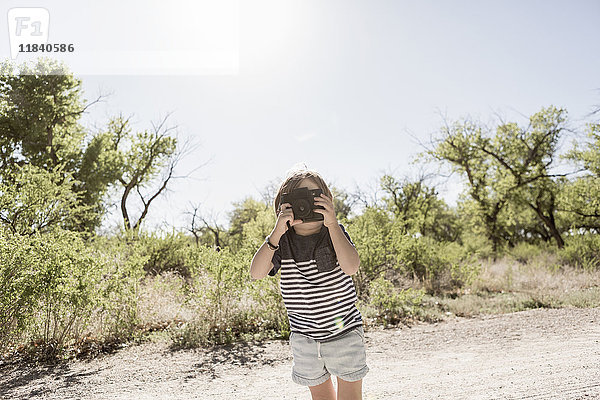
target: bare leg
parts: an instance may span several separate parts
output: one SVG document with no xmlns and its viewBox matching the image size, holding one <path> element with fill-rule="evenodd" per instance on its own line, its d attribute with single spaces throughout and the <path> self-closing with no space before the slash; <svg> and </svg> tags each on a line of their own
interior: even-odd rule
<svg viewBox="0 0 600 400">
<path fill-rule="evenodd" d="M 337 400 L 362 400 L 362 379 L 352 382 L 346 381 L 338 377 L 337 376 L 338 387 Z"/>
<path fill-rule="evenodd" d="M 312 397 L 313 400 L 336 400 L 336 393 L 330 376 L 328 380 L 321 384 L 316 386 L 309 386 Z"/>
</svg>

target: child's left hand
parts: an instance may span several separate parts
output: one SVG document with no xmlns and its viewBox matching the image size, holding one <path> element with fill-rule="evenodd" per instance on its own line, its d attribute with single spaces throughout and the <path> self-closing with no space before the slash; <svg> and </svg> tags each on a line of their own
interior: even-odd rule
<svg viewBox="0 0 600 400">
<path fill-rule="evenodd" d="M 324 217 L 324 225 L 327 227 L 335 226 L 337 223 L 336 215 L 333 204 L 332 200 L 327 196 L 325 194 L 321 193 L 319 197 L 315 197 L 314 200 L 315 205 L 323 206 L 326 209 L 314 209 L 315 212 L 321 213 Z"/>
</svg>

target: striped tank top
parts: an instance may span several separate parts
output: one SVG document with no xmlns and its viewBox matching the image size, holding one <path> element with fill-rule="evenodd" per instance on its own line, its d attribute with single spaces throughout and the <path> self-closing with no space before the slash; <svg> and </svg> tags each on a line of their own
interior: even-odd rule
<svg viewBox="0 0 600 400">
<path fill-rule="evenodd" d="M 287 312 L 291 331 L 303 334 L 315 340 L 328 341 L 362 325 L 362 317 L 355 305 L 357 298 L 352 278 L 343 272 L 338 262 L 328 228 L 323 225 L 318 233 L 306 236 L 296 234 L 293 227 L 289 228 L 280 239 L 278 248 L 272 258 L 273 268 L 268 274 L 273 277 L 281 269 L 279 284 L 281 293 Z M 339 224 L 349 242 L 354 245 L 343 225 Z"/>
</svg>

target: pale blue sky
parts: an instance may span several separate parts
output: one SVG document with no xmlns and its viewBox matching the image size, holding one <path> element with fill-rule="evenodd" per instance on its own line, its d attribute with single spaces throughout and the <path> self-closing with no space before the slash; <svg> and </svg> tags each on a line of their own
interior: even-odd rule
<svg viewBox="0 0 600 400">
<path fill-rule="evenodd" d="M 372 187 L 383 172 L 392 172 L 397 176 L 416 176 L 419 170 L 408 162 L 421 149 L 411 134 L 426 142 L 442 123 L 439 110 L 451 120 L 468 115 L 488 122 L 496 111 L 507 119 L 525 123 L 524 117 L 550 104 L 566 108 L 576 127 L 595 104 L 600 104 L 600 44 L 600 1 L 350 1 L 346 0 L 250 1 L 239 2 L 239 65 L 238 74 L 175 76 L 82 76 L 86 99 L 93 99 L 100 90 L 114 92 L 105 104 L 95 106 L 83 121 L 88 126 L 103 126 L 110 114 L 134 114 L 135 128 L 143 129 L 172 110 L 171 123 L 178 124 L 181 134 L 191 136 L 202 146 L 179 167 L 182 174 L 211 159 L 210 163 L 194 173 L 195 180 L 173 182 L 169 195 L 152 205 L 148 227 L 164 221 L 181 228 L 188 222 L 183 214 L 191 203 L 200 204 L 203 214 L 218 214 L 224 224 L 233 202 L 259 193 L 269 181 L 282 177 L 288 168 L 301 160 L 321 172 L 325 179 L 344 189 L 353 190 L 355 186 Z M 98 11 L 85 16 L 105 23 L 105 29 L 127 29 L 111 24 L 111 13 Z M 439 186 L 441 194 L 451 205 L 456 201 L 457 189 Z M 152 3 L 147 3 L 144 15 L 152 15 Z M 51 16 L 59 12 L 56 5 L 49 5 Z M 103 33 L 97 29 L 81 35 L 98 35 Z"/>
</svg>

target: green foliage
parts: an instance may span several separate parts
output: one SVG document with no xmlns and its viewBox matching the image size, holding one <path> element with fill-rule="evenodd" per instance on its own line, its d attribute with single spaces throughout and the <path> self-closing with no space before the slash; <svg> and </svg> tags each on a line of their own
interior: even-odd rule
<svg viewBox="0 0 600 400">
<path fill-rule="evenodd" d="M 342 221 L 347 220 L 351 210 L 350 198 L 350 194 L 343 190 L 329 184 L 330 191 L 332 192 L 334 209 L 336 213 L 336 217 L 338 221 Z"/>
<path fill-rule="evenodd" d="M 250 280 L 248 269 L 252 256 L 248 251 L 239 250 L 236 254 L 226 247 L 218 251 L 209 247 L 188 247 L 188 255 L 192 284 L 192 288 L 189 293 L 191 301 L 204 306 L 203 317 L 209 322 L 216 324 L 219 319 L 228 317 L 235 314 L 240 300 L 246 292 L 246 288 Z"/>
<path fill-rule="evenodd" d="M 166 117 L 151 131 L 145 130 L 132 134 L 129 124 L 129 120 L 120 115 L 110 120 L 107 133 L 102 137 L 102 143 L 108 144 L 107 155 L 105 159 L 108 176 L 114 177 L 116 181 L 122 188 L 121 209 L 125 229 L 131 230 L 135 233 L 139 232 L 142 223 L 148 212 L 151 203 L 166 187 L 173 174 L 173 170 L 182 153 L 178 154 L 177 139 L 167 134 L 174 128 L 165 128 Z M 143 210 L 137 220 L 133 221 L 127 208 L 127 200 L 134 189 L 138 193 L 143 206 Z M 145 196 L 141 194 L 143 190 L 150 186 L 164 168 L 168 169 L 159 187 L 154 194 Z"/>
<path fill-rule="evenodd" d="M 115 177 L 106 172 L 106 167 L 102 159 L 108 149 L 102 148 L 92 138 L 92 147 L 85 148 L 86 131 L 78 121 L 85 110 L 90 104 L 84 107 L 81 90 L 81 80 L 75 78 L 65 65 L 49 59 L 40 58 L 35 65 L 23 64 L 16 68 L 8 61 L 0 64 L 0 159 L 0 176 L 3 180 L 16 171 L 17 166 L 29 165 L 55 173 L 59 169 L 65 177 L 72 176 L 74 181 L 69 184 L 69 189 L 77 193 L 83 206 L 70 211 L 72 215 L 78 214 L 75 225 L 67 229 L 91 232 L 100 224 L 104 208 L 98 203 L 108 185 Z"/>
<path fill-rule="evenodd" d="M 600 123 L 591 123 L 587 125 L 587 136 L 590 141 L 586 143 L 583 148 L 576 142 L 574 142 L 574 148 L 565 154 L 564 158 L 572 160 L 582 164 L 584 168 L 596 177 L 600 177 Z"/>
<path fill-rule="evenodd" d="M 71 228 L 79 222 L 78 217 L 83 214 L 89 207 L 82 205 L 77 195 L 73 190 L 74 180 L 69 176 L 64 176 L 58 167 L 50 171 L 28 164 L 21 167 L 17 166 L 14 172 L 4 177 L 0 184 L 0 221 L 14 233 L 28 235 L 38 232 L 43 232 L 57 228 Z"/>
<path fill-rule="evenodd" d="M 242 245 L 237 249 L 248 249 L 248 245 L 257 249 L 263 243 L 266 236 L 272 232 L 276 222 L 276 218 L 274 213 L 268 208 L 265 207 L 258 210 L 255 217 L 250 221 L 244 224 L 241 236 L 242 240 Z"/>
<path fill-rule="evenodd" d="M 210 343 L 230 343 L 236 339 L 253 337 L 256 332 L 263 335 L 267 332 L 286 336 L 289 332 L 287 317 L 275 279 L 265 279 L 257 281 L 251 281 L 248 270 L 255 248 L 245 247 L 234 253 L 227 247 L 217 251 L 209 247 L 201 246 L 197 248 L 189 248 L 188 259 L 191 267 L 192 277 L 187 299 L 188 304 L 196 310 L 196 317 L 171 334 L 175 347 L 194 347 Z"/>
<path fill-rule="evenodd" d="M 564 248 L 559 253 L 560 260 L 565 263 L 575 267 L 582 268 L 585 270 L 596 270 L 600 269 L 600 235 L 594 234 L 582 234 L 567 237 L 566 244 Z"/>
<path fill-rule="evenodd" d="M 122 341 L 130 338 L 139 322 L 138 309 L 139 283 L 145 276 L 144 267 L 147 263 L 149 258 L 141 241 L 136 239 L 129 231 L 112 238 L 95 237 L 92 245 L 102 257 L 106 259 L 102 283 L 99 290 L 99 295 L 103 299 L 95 314 L 100 324 L 99 330 L 102 335 Z"/>
<path fill-rule="evenodd" d="M 360 267 L 358 273 L 353 276 L 356 285 L 357 297 L 365 299 L 368 295 L 368 286 L 370 282 L 376 279 L 387 271 L 398 268 L 397 257 L 395 248 L 397 240 L 403 228 L 403 224 L 394 224 L 392 215 L 378 207 L 366 207 L 362 214 L 351 220 L 346 228 L 358 251 L 360 259 Z"/>
<path fill-rule="evenodd" d="M 564 155 L 565 158 L 583 166 L 586 173 L 577 177 L 571 181 L 565 182 L 560 191 L 559 200 L 562 210 L 568 213 L 571 227 L 600 233 L 600 124 L 588 124 L 587 129 L 587 136 L 589 140 L 583 147 L 575 141 L 573 149 Z"/>
<path fill-rule="evenodd" d="M 28 236 L 9 233 L 4 229 L 0 235 L 0 347 L 6 347 L 18 341 L 29 340 L 42 345 L 44 357 L 59 355 L 66 343 L 79 338 L 90 325 L 99 325 L 97 329 L 102 335 L 123 337 L 132 332 L 137 320 L 137 284 L 143 273 L 141 266 L 145 260 L 137 254 L 128 254 L 132 250 L 125 245 L 120 251 L 112 247 L 112 252 L 106 253 L 87 245 L 77 233 L 57 229 L 43 235 L 38 233 Z"/>
<path fill-rule="evenodd" d="M 149 274 L 156 275 L 169 271 L 175 272 L 185 278 L 190 278 L 190 269 L 187 261 L 188 249 L 191 245 L 191 239 L 181 232 L 174 233 L 174 231 L 161 236 L 159 232 L 141 232 L 139 236 L 140 245 L 148 259 L 144 266 L 144 270 Z"/>
<path fill-rule="evenodd" d="M 110 119 L 106 131 L 89 136 L 79 121 L 85 110 L 100 99 L 84 106 L 81 91 L 81 80 L 75 78 L 65 65 L 54 60 L 41 58 L 33 65 L 23 64 L 17 67 L 8 61 L 0 64 L 0 165 L 0 181 L 6 180 L 18 167 L 27 164 L 52 172 L 60 169 L 65 179 L 71 176 L 74 180 L 68 187 L 85 207 L 77 207 L 69 212 L 75 216 L 73 225 L 64 229 L 87 232 L 90 237 L 100 225 L 107 206 L 104 201 L 110 187 L 119 183 L 123 188 L 123 206 L 132 190 L 144 189 L 155 179 L 162 168 L 169 165 L 169 179 L 177 159 L 177 139 L 166 134 L 171 130 L 164 128 L 164 120 L 152 132 L 145 130 L 132 135 L 128 120 L 120 116 Z M 166 180 L 156 194 L 147 198 L 141 197 L 145 210 L 133 226 L 136 230 L 148 212 L 148 206 L 166 185 Z M 128 215 L 124 206 L 125 227 L 131 228 Z"/>
<path fill-rule="evenodd" d="M 261 213 L 267 214 L 270 212 L 273 217 L 273 226 L 275 221 L 274 211 L 271 207 L 263 202 L 262 202 L 249 197 L 241 201 L 235 202 L 233 204 L 233 211 L 230 212 L 229 217 L 229 234 L 233 241 L 232 245 L 236 245 L 236 248 L 240 247 L 241 243 L 244 239 L 243 233 L 244 231 L 244 226 L 256 220 L 257 216 Z M 270 229 L 274 228 L 272 225 Z"/>
<path fill-rule="evenodd" d="M 30 322 L 31 316 L 37 307 L 39 293 L 41 289 L 41 280 L 32 267 L 37 264 L 37 252 L 30 243 L 31 239 L 20 235 L 13 235 L 3 230 L 0 233 L 0 350 L 5 347 L 25 330 Z"/>
<path fill-rule="evenodd" d="M 565 228 L 556 222 L 558 181 L 551 171 L 552 165 L 565 118 L 566 111 L 555 107 L 548 107 L 530 117 L 529 126 L 524 130 L 515 123 L 501 123 L 493 134 L 481 125 L 469 121 L 457 122 L 442 128 L 442 138 L 435 148 L 426 153 L 435 160 L 449 163 L 454 170 L 462 174 L 468 182 L 468 193 L 477 206 L 477 210 L 488 237 L 492 241 L 494 252 L 498 249 L 503 241 L 509 236 L 511 229 L 507 223 L 510 219 L 510 215 L 503 218 L 502 213 L 508 207 L 512 207 L 512 212 L 520 212 L 527 208 L 533 210 L 541 228 L 537 232 L 529 230 L 528 234 L 545 234 L 555 240 L 559 248 L 563 246 L 562 232 Z"/>
<path fill-rule="evenodd" d="M 521 242 L 514 246 L 513 248 L 509 250 L 509 254 L 517 261 L 521 263 L 526 264 L 536 257 L 539 257 L 543 250 L 541 246 L 525 242 Z"/>
<path fill-rule="evenodd" d="M 79 157 L 80 147 L 85 135 L 83 129 L 77 122 L 83 110 L 81 95 L 81 81 L 68 72 L 65 65 L 49 59 L 40 58 L 35 65 L 22 64 L 16 69 L 8 60 L 1 64 L 0 85 L 0 135 L 5 141 L 8 150 L 2 154 L 1 162 L 3 169 L 20 163 L 17 151 L 31 164 L 48 169 L 62 164 L 67 171 L 73 171 Z"/>
<path fill-rule="evenodd" d="M 81 239 L 76 234 L 66 231 L 56 230 L 48 235 L 35 234 L 29 237 L 19 235 L 3 234 L 0 238 L 0 243 L 2 247 L 0 263 L 1 275 L 1 324 L 4 331 L 0 336 L 5 341 L 19 337 L 27 329 L 34 338 L 38 338 L 47 343 L 53 341 L 60 347 L 78 325 L 85 326 L 93 309 L 98 304 L 97 287 L 103 267 L 94 254 L 86 249 Z"/>
<path fill-rule="evenodd" d="M 413 318 L 421 315 L 422 311 L 422 302 L 425 294 L 424 290 L 418 290 L 411 288 L 403 290 L 397 290 L 391 282 L 382 277 L 370 282 L 370 304 L 378 310 L 377 318 L 386 328 L 389 324 L 394 325 L 408 318 Z"/>
<path fill-rule="evenodd" d="M 427 292 L 431 294 L 455 290 L 471 283 L 478 274 L 480 269 L 472 255 L 467 253 L 460 245 L 450 242 L 437 242 L 427 237 L 415 237 L 406 235 L 402 238 L 398 250 L 398 256 L 403 269 L 403 272 L 424 283 Z"/>
<path fill-rule="evenodd" d="M 437 190 L 425 185 L 422 179 L 415 182 L 406 181 L 400 182 L 392 176 L 384 175 L 379 182 L 386 195 L 383 200 L 387 209 L 395 215 L 396 221 L 402 225 L 402 234 L 408 233 L 413 234 L 418 233 L 424 236 L 430 236 L 438 240 L 456 240 L 460 234 L 460 227 L 457 217 L 443 200 L 438 198 Z"/>
</svg>

